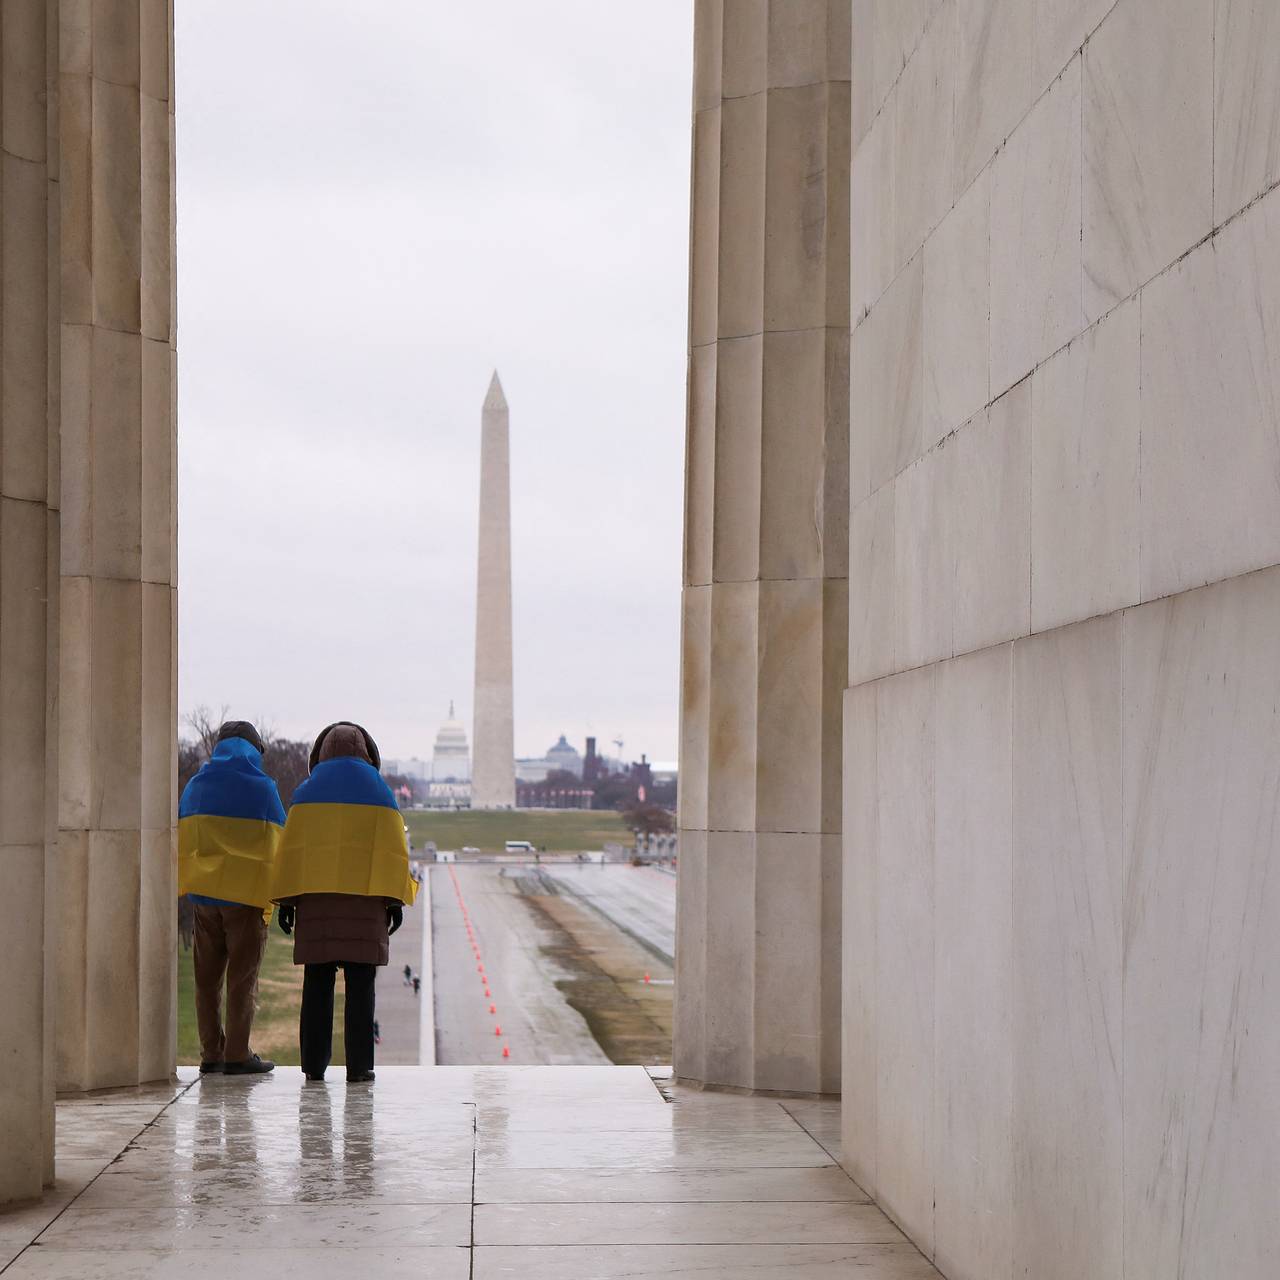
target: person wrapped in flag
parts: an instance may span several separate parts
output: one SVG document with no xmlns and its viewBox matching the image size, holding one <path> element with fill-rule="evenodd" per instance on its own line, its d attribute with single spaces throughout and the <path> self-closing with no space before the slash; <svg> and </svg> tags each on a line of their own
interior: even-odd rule
<svg viewBox="0 0 1280 1280">
<path fill-rule="evenodd" d="M 412 905 L 418 887 L 410 874 L 405 827 L 392 793 L 380 773 L 380 752 L 370 733 L 358 724 L 343 721 L 328 726 L 318 735 L 309 757 L 310 776 L 295 790 L 273 876 L 272 897 L 278 904 L 281 930 L 294 934 L 294 964 L 305 967 L 299 1037 L 301 1064 L 308 1081 L 322 1081 L 331 1059 L 333 1007 L 337 968 L 343 968 L 345 992 L 344 1041 L 348 1082 L 373 1081 L 376 969 L 389 963 L 389 936 L 402 925 L 404 905 Z"/>
<path fill-rule="evenodd" d="M 201 1073 L 260 1074 L 273 1070 L 273 1064 L 250 1051 L 259 970 L 265 949 L 270 908 L 273 865 L 286 819 L 275 782 L 263 770 L 264 740 L 248 721 L 228 721 L 220 727 L 211 757 L 188 782 L 180 798 L 178 830 L 178 891 L 193 903 L 193 958 L 196 1015 L 201 1047 Z M 222 991 L 226 981 L 226 1024 L 222 1019 Z"/>
</svg>

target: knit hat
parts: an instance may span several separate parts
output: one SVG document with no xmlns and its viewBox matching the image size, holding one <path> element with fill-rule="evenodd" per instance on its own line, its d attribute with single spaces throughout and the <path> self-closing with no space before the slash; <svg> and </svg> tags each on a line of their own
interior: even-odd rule
<svg viewBox="0 0 1280 1280">
<path fill-rule="evenodd" d="M 376 743 L 368 731 L 354 722 L 340 721 L 327 726 L 317 737 L 310 753 L 309 769 L 314 770 L 317 764 L 336 758 L 351 757 L 362 759 L 380 770 L 381 764 L 380 753 Z"/>
<path fill-rule="evenodd" d="M 265 753 L 265 743 L 252 723 L 241 720 L 223 722 L 218 731 L 216 741 L 220 742 L 233 738 L 239 738 L 245 740 L 261 754 Z"/>
</svg>

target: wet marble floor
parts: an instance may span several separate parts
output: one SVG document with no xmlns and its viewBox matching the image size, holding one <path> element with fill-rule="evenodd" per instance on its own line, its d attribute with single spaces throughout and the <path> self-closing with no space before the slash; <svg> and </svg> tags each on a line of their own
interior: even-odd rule
<svg viewBox="0 0 1280 1280">
<path fill-rule="evenodd" d="M 857 1275 L 861 1280 L 930 1280 L 938 1275 L 838 1166 L 838 1104 L 737 1097 L 685 1090 L 640 1067 L 382 1067 L 374 1086 L 346 1086 L 339 1071 L 326 1085 L 305 1084 L 296 1069 L 257 1079 L 183 1078 L 174 1087 L 123 1092 L 59 1103 L 59 1183 L 41 1204 L 0 1213 L 0 1270 L 6 1280 L 269 1277 L 477 1280 L 519 1275 L 527 1280 L 642 1280 L 693 1271 L 703 1280 L 748 1276 L 831 1277 Z"/>
</svg>

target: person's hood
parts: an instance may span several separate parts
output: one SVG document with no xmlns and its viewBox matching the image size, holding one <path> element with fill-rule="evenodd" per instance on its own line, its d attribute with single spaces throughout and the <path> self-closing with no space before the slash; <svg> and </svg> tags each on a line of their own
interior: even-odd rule
<svg viewBox="0 0 1280 1280">
<path fill-rule="evenodd" d="M 293 805 L 310 803 L 371 805 L 399 810 L 389 786 L 375 767 L 361 758 L 344 756 L 318 763 L 313 769 L 309 777 L 300 784 L 293 794 L 292 801 Z"/>
<path fill-rule="evenodd" d="M 246 740 L 261 753 L 265 752 L 265 742 L 255 726 L 251 722 L 243 720 L 225 721 L 219 728 L 216 740 L 218 742 L 232 738 L 240 738 Z"/>
<path fill-rule="evenodd" d="M 245 761 L 260 768 L 262 761 L 262 753 L 247 740 L 239 737 L 229 737 L 216 744 L 210 758 L 212 761 L 227 762 Z"/>
<path fill-rule="evenodd" d="M 188 782 L 179 801 L 179 818 L 203 815 L 261 820 L 283 825 L 285 815 L 274 780 L 263 770 L 261 754 L 248 741 L 238 738 L 229 738 L 217 743 L 211 756 Z"/>
<path fill-rule="evenodd" d="M 366 760 L 376 771 L 381 769 L 380 752 L 371 734 L 361 725 L 348 721 L 339 721 L 325 727 L 316 738 L 309 757 L 309 769 L 314 770 L 319 763 L 338 758 L 356 758 Z"/>
</svg>

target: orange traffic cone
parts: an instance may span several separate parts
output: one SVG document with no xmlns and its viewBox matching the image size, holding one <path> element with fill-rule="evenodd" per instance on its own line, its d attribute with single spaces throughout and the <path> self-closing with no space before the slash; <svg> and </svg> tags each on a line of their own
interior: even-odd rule
<svg viewBox="0 0 1280 1280">
<path fill-rule="evenodd" d="M 500 1037 L 502 1033 L 500 1025 L 496 1025 L 494 1031 L 495 1037 Z"/>
<path fill-rule="evenodd" d="M 496 1005 L 490 1002 L 489 1009 L 490 1014 L 496 1014 Z"/>
<path fill-rule="evenodd" d="M 510 1057 L 510 1052 L 509 1047 L 504 1045 L 502 1055 L 504 1059 Z"/>
</svg>

